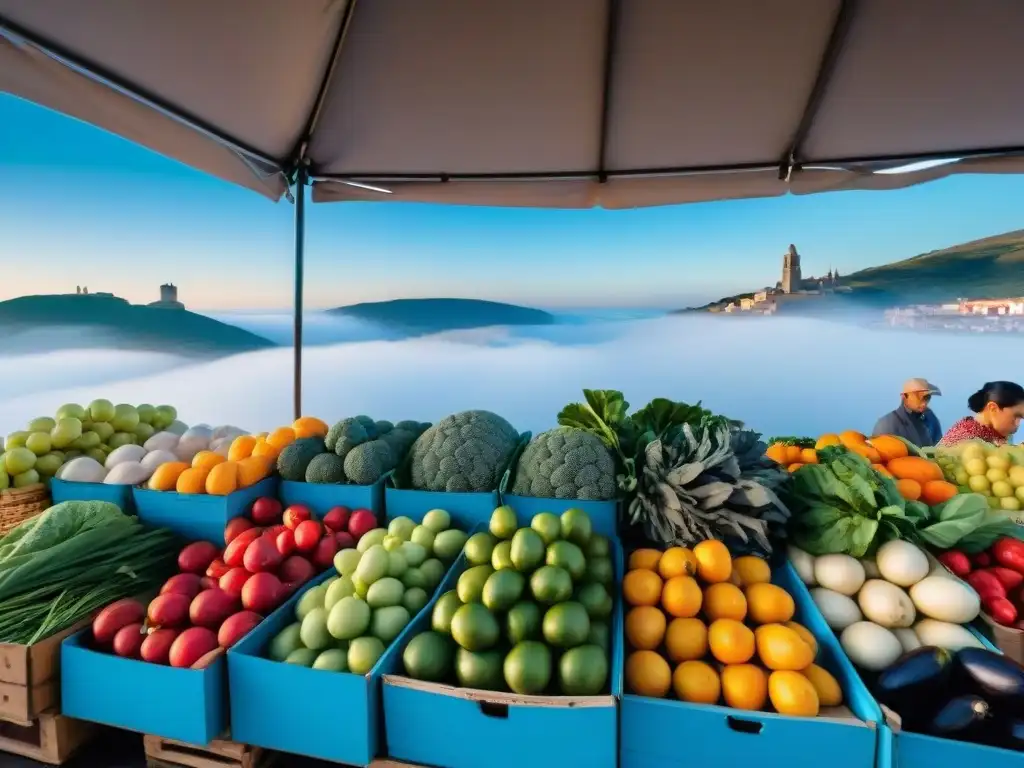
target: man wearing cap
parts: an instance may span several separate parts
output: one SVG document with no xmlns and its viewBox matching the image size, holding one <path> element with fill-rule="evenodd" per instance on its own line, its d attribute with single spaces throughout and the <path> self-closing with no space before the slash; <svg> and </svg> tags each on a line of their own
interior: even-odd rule
<svg viewBox="0 0 1024 768">
<path fill-rule="evenodd" d="M 941 438 L 943 433 L 937 417 L 929 406 L 932 397 L 941 395 L 940 389 L 921 377 L 906 381 L 902 389 L 900 406 L 878 420 L 872 433 L 873 436 L 888 434 L 902 437 L 919 447 L 935 446 Z"/>
</svg>

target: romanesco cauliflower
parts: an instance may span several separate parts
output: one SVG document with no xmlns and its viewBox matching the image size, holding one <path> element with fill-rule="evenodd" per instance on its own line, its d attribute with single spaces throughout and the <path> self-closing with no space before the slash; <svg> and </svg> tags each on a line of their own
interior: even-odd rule
<svg viewBox="0 0 1024 768">
<path fill-rule="evenodd" d="M 448 416 L 424 432 L 412 446 L 410 468 L 412 487 L 422 490 L 457 492 L 478 492 L 495 490 L 520 440 L 518 431 L 503 418 L 489 411 L 471 410 Z"/>
<path fill-rule="evenodd" d="M 616 494 L 615 465 L 612 455 L 597 436 L 583 430 L 567 427 L 560 427 L 537 435 L 527 446 L 519 459 L 512 491 L 516 495 L 549 498 L 587 500 L 611 500 Z"/>
</svg>

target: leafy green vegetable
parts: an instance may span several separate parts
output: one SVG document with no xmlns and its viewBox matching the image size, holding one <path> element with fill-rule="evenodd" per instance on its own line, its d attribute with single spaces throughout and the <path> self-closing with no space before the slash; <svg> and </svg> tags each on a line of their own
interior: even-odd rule
<svg viewBox="0 0 1024 768">
<path fill-rule="evenodd" d="M 168 531 L 162 529 L 148 530 L 113 504 L 98 502 L 69 501 L 56 505 L 19 526 L 0 539 L 0 641 L 29 644 L 53 634 L 87 617 L 97 609 L 117 599 L 134 595 L 158 585 L 174 572 L 180 542 Z"/>
<path fill-rule="evenodd" d="M 788 446 L 792 445 L 802 448 L 814 448 L 816 444 L 816 440 L 814 438 L 798 436 L 775 436 L 766 440 L 767 445 L 771 445 L 779 443 Z"/>
</svg>

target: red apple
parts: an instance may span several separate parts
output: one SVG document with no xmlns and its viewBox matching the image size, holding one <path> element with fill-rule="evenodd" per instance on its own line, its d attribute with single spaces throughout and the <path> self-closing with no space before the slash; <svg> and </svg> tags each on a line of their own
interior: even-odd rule
<svg viewBox="0 0 1024 768">
<path fill-rule="evenodd" d="M 247 610 L 266 615 L 276 608 L 281 602 L 285 594 L 284 586 L 276 575 L 265 572 L 254 574 L 247 580 L 242 590 L 241 600 L 243 607 Z"/>
<path fill-rule="evenodd" d="M 283 558 L 273 542 L 268 537 L 260 537 L 248 545 L 243 558 L 243 567 L 251 573 L 273 571 L 277 569 Z"/>
<path fill-rule="evenodd" d="M 292 530 L 286 529 L 278 534 L 275 540 L 276 547 L 282 556 L 286 557 L 290 555 L 295 551 L 296 545 L 294 534 Z"/>
<path fill-rule="evenodd" d="M 353 548 L 356 546 L 356 542 L 353 536 L 346 531 L 340 531 L 335 534 L 335 539 L 338 546 L 338 550 Z"/>
<path fill-rule="evenodd" d="M 328 535 L 319 540 L 312 556 L 312 561 L 318 570 L 324 570 L 332 566 L 334 557 L 338 550 L 337 542 L 334 536 Z"/>
<path fill-rule="evenodd" d="M 279 569 L 279 575 L 282 581 L 288 584 L 297 584 L 306 582 L 316 574 L 316 570 L 312 563 L 304 557 L 298 555 L 294 555 L 284 560 Z"/>
<path fill-rule="evenodd" d="M 316 547 L 322 535 L 322 527 L 318 522 L 311 520 L 307 520 L 302 522 L 295 528 L 294 533 L 296 548 L 301 552 L 312 552 Z"/>
<path fill-rule="evenodd" d="M 245 517 L 236 517 L 227 523 L 224 533 L 224 543 L 228 544 L 242 532 L 253 527 L 253 523 Z"/>
<path fill-rule="evenodd" d="M 330 509 L 324 516 L 322 521 L 324 526 L 335 532 L 347 530 L 346 528 L 351 511 L 348 507 L 342 506 L 337 506 Z"/>
<path fill-rule="evenodd" d="M 302 522 L 312 519 L 312 513 L 310 509 L 303 505 L 290 505 L 284 512 L 284 516 L 283 521 L 285 526 L 293 530 Z"/>
<path fill-rule="evenodd" d="M 354 510 L 351 515 L 348 522 L 348 531 L 357 542 L 366 532 L 377 527 L 377 521 L 373 512 L 365 508 Z"/>
<path fill-rule="evenodd" d="M 270 497 L 261 497 L 254 502 L 250 512 L 250 516 L 257 525 L 266 526 L 275 524 L 280 522 L 282 511 L 282 505 L 276 498 Z"/>
<path fill-rule="evenodd" d="M 251 542 L 259 538 L 263 532 L 262 528 L 255 527 L 246 530 L 237 535 L 225 548 L 223 554 L 223 561 L 230 568 L 242 566 L 244 554 L 246 549 Z"/>
</svg>

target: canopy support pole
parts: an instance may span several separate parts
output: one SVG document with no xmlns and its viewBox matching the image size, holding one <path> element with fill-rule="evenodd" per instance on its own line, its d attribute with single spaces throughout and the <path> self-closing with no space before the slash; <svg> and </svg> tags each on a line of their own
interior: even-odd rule
<svg viewBox="0 0 1024 768">
<path fill-rule="evenodd" d="M 295 212 L 294 223 L 295 231 L 294 254 L 293 364 L 293 398 L 294 418 L 299 419 L 302 415 L 302 359 L 303 323 L 304 254 L 305 212 L 306 189 L 308 174 L 305 165 L 300 165 L 295 176 Z"/>
</svg>

